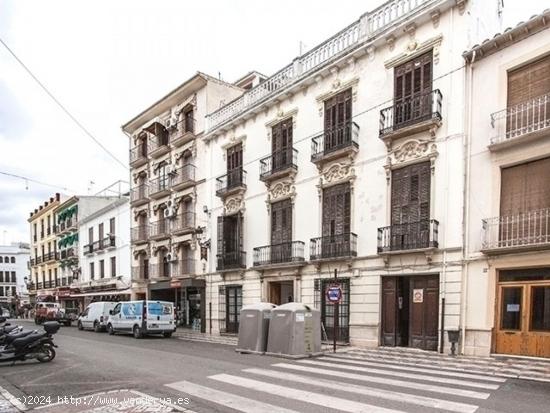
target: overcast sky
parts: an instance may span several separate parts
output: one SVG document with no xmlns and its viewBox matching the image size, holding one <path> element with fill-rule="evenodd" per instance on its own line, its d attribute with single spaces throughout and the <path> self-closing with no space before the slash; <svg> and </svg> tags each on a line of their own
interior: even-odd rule
<svg viewBox="0 0 550 413">
<path fill-rule="evenodd" d="M 299 52 L 300 41 L 310 48 L 357 19 L 362 14 L 381 4 L 381 0 L 338 0 L 288 0 L 266 1 L 251 0 L 151 1 L 0 0 L 0 36 L 52 93 L 117 157 L 127 164 L 128 140 L 120 129 L 121 125 L 199 70 L 232 81 L 253 69 L 269 75 L 290 62 Z M 0 242 L 29 241 L 27 218 L 32 210 L 54 193 L 79 194 L 95 193 L 116 180 L 128 180 L 129 172 L 111 159 L 58 108 L 0 44 L 0 171 L 21 175 L 62 188 L 57 188 L 0 175 Z M 505 27 L 542 11 L 545 1 L 527 0 L 505 0 Z"/>
</svg>

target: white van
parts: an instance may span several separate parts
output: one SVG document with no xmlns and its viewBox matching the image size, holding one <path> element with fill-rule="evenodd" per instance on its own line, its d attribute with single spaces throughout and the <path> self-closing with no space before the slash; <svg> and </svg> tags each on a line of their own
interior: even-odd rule
<svg viewBox="0 0 550 413">
<path fill-rule="evenodd" d="M 163 334 L 164 337 L 171 337 L 172 333 L 176 330 L 176 324 L 174 314 L 174 303 L 165 301 L 141 301 L 130 301 L 118 303 L 110 313 L 107 323 L 107 330 L 111 335 L 117 332 L 132 333 L 135 338 L 140 338 L 145 335 L 152 334 Z"/>
<path fill-rule="evenodd" d="M 92 329 L 97 332 L 104 331 L 106 330 L 106 322 L 109 316 L 109 312 L 119 303 L 113 302 L 102 301 L 100 302 L 94 302 L 90 304 L 78 318 L 77 326 L 79 330 L 88 329 Z"/>
</svg>

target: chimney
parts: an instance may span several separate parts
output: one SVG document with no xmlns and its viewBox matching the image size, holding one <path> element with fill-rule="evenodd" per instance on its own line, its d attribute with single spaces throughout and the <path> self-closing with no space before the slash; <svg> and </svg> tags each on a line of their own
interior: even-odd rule
<svg viewBox="0 0 550 413">
<path fill-rule="evenodd" d="M 50 203 L 53 203 L 54 202 L 54 198 L 52 197 L 50 197 Z"/>
<path fill-rule="evenodd" d="M 58 201 L 60 200 L 60 193 L 56 193 L 55 196 L 55 200 Z"/>
<path fill-rule="evenodd" d="M 43 208 L 43 207 L 41 204 L 39 207 L 39 210 L 42 210 Z"/>
</svg>

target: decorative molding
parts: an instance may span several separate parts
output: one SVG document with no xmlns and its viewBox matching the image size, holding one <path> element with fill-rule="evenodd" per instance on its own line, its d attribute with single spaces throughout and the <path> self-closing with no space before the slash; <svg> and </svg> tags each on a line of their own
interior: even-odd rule
<svg viewBox="0 0 550 413">
<path fill-rule="evenodd" d="M 366 48 L 367 57 L 369 61 L 373 61 L 375 57 L 376 46 L 371 45 Z"/>
<path fill-rule="evenodd" d="M 224 215 L 231 215 L 240 212 L 244 212 L 245 208 L 243 194 L 238 194 L 240 195 L 233 196 L 226 199 L 224 203 Z"/>
<path fill-rule="evenodd" d="M 296 189 L 294 185 L 294 179 L 289 179 L 291 180 L 286 180 L 280 181 L 273 185 L 268 189 L 268 197 L 267 202 L 270 203 L 276 201 L 283 200 L 281 199 L 291 198 L 292 201 L 296 194 Z"/>
<path fill-rule="evenodd" d="M 386 43 L 388 47 L 390 52 L 394 50 L 396 38 L 394 35 L 390 35 L 386 37 Z"/>
<path fill-rule="evenodd" d="M 141 177 L 146 178 L 148 174 L 146 169 L 143 169 L 133 174 L 133 181 L 136 185 L 137 184 Z"/>
<path fill-rule="evenodd" d="M 337 78 L 331 83 L 332 90 L 324 93 L 315 97 L 318 105 L 319 112 L 319 116 L 323 118 L 324 108 L 324 101 L 350 88 L 352 89 L 352 101 L 356 102 L 357 98 L 357 93 L 359 80 L 359 77 L 355 77 L 345 82 L 343 82 Z"/>
<path fill-rule="evenodd" d="M 415 41 L 409 43 L 404 51 L 401 53 L 384 62 L 386 69 L 390 69 L 403 63 L 432 49 L 434 50 L 434 64 L 438 63 L 439 52 L 439 48 L 441 44 L 444 36 L 440 34 L 423 42 L 419 43 Z"/>
<path fill-rule="evenodd" d="M 244 152 L 247 135 L 242 135 L 238 137 L 235 136 L 237 135 L 232 135 L 225 144 L 221 145 L 221 147 L 223 151 L 223 158 L 225 161 L 226 157 L 226 151 L 230 148 L 236 145 L 241 144 Z"/>
<path fill-rule="evenodd" d="M 135 210 L 133 212 L 134 216 L 134 220 L 137 221 L 138 221 L 138 217 L 142 215 L 147 216 L 147 206 L 143 206 L 145 207 L 143 209 Z"/>
<path fill-rule="evenodd" d="M 281 122 L 290 118 L 293 118 L 293 127 L 295 128 L 296 127 L 295 122 L 296 124 L 296 116 L 298 112 L 298 108 L 296 107 L 292 109 L 287 111 L 286 112 L 282 110 L 278 110 L 276 114 L 276 117 L 272 119 L 265 123 L 266 128 L 268 128 L 268 133 L 270 137 L 271 134 L 271 128 Z"/>
<path fill-rule="evenodd" d="M 433 139 L 411 139 L 391 150 L 387 158 L 385 167 L 388 179 L 389 170 L 409 164 L 429 159 L 432 163 L 432 168 L 433 168 L 435 160 L 438 156 L 437 147 Z"/>
<path fill-rule="evenodd" d="M 324 187 L 336 184 L 347 180 L 351 180 L 355 178 L 355 170 L 353 166 L 353 162 L 351 161 L 346 163 L 341 162 L 335 163 L 331 165 L 322 173 L 321 178 L 321 187 Z"/>
<path fill-rule="evenodd" d="M 433 11 L 432 11 L 430 15 L 433 25 L 434 28 L 437 29 L 439 25 L 441 12 L 439 11 L 441 10 L 437 9 Z"/>
<path fill-rule="evenodd" d="M 463 15 L 465 10 L 467 0 L 455 0 L 456 5 L 458 8 L 460 16 L 461 15 Z"/>
</svg>

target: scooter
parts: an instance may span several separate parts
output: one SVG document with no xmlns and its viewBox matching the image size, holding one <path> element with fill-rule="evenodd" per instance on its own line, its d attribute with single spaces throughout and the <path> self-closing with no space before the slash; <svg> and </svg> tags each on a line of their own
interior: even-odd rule
<svg viewBox="0 0 550 413">
<path fill-rule="evenodd" d="M 17 361 L 22 361 L 30 359 L 35 359 L 42 363 L 52 361 L 56 355 L 54 348 L 58 347 L 53 343 L 53 335 L 56 334 L 60 327 L 59 322 L 47 322 L 43 324 L 44 332 L 32 331 L 31 332 L 25 331 L 15 334 L 7 334 L 5 347 L 0 350 L 0 363 L 5 362 L 12 362 L 13 364 Z"/>
</svg>

